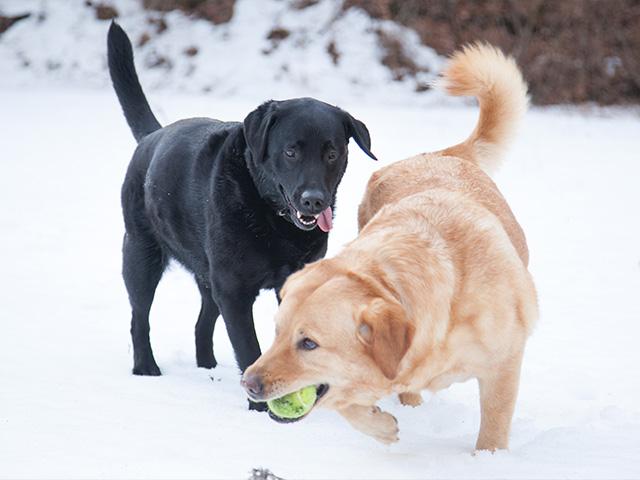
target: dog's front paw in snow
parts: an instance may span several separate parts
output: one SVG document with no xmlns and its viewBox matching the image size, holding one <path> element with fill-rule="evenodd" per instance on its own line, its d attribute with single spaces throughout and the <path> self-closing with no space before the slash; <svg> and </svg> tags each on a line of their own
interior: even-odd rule
<svg viewBox="0 0 640 480">
<path fill-rule="evenodd" d="M 390 413 L 381 411 L 377 406 L 377 411 L 373 415 L 372 431 L 371 435 L 379 441 L 386 444 L 396 443 L 399 440 L 398 435 L 399 431 L 397 419 L 392 415 Z"/>
<path fill-rule="evenodd" d="M 396 418 L 389 413 L 383 411 L 377 406 L 352 405 L 339 411 L 348 422 L 355 428 L 383 443 L 390 444 L 398 441 L 398 424 Z"/>
</svg>

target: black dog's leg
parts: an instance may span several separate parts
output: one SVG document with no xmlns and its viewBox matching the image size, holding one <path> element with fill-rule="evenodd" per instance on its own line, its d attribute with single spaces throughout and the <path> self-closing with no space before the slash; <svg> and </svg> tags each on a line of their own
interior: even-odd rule
<svg viewBox="0 0 640 480">
<path fill-rule="evenodd" d="M 230 340 L 232 344 L 238 365 L 242 373 L 249 366 L 257 360 L 261 353 L 253 321 L 252 308 L 254 298 L 245 298 L 236 300 L 234 299 L 223 299 L 220 303 L 222 314 Z"/>
<path fill-rule="evenodd" d="M 218 301 L 230 340 L 232 344 L 238 365 L 242 372 L 257 360 L 261 353 L 259 344 L 255 330 L 252 309 L 254 300 L 257 295 L 258 291 L 253 292 L 243 291 L 238 291 L 219 296 Z M 249 410 L 255 410 L 262 411 L 266 410 L 266 404 L 253 402 L 249 400 Z"/>
<path fill-rule="evenodd" d="M 123 276 L 128 293 L 132 311 L 131 331 L 134 353 L 134 360 L 133 375 L 162 375 L 153 356 L 149 338 L 149 312 L 154 296 L 156 288 L 161 278 L 166 265 L 166 260 L 160 248 L 153 239 L 145 236 L 125 234 L 123 246 Z"/>
<path fill-rule="evenodd" d="M 219 309 L 213 299 L 210 287 L 197 279 L 198 286 L 201 294 L 202 300 L 200 313 L 195 328 L 195 338 L 197 366 L 205 368 L 215 368 L 217 364 L 213 350 L 213 334 L 216 321 L 220 313 Z"/>
</svg>

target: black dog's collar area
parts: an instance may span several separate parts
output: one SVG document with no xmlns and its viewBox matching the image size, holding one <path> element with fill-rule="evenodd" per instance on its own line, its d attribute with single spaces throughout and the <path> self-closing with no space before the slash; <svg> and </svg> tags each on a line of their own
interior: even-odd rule
<svg viewBox="0 0 640 480">
<path fill-rule="evenodd" d="M 303 215 L 295 208 L 286 193 L 283 186 L 279 185 L 280 192 L 286 203 L 288 208 L 282 209 L 278 211 L 278 215 L 287 218 L 298 228 L 305 231 L 312 231 L 317 225 L 317 220 L 320 215 Z"/>
<path fill-rule="evenodd" d="M 329 384 L 321 384 L 316 387 L 316 394 L 317 396 L 313 406 L 307 413 L 297 418 L 283 418 L 276 416 L 270 409 L 268 412 L 270 418 L 278 423 L 286 424 L 290 423 L 294 423 L 301 420 L 307 416 L 315 407 L 321 398 L 328 392 L 329 388 Z"/>
</svg>

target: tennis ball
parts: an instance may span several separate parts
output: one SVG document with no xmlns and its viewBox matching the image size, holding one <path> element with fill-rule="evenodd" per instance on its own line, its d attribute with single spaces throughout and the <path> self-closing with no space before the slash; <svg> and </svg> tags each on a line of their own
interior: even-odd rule
<svg viewBox="0 0 640 480">
<path fill-rule="evenodd" d="M 308 413 L 314 405 L 317 397 L 316 387 L 312 385 L 278 398 L 267 401 L 268 409 L 276 416 L 285 419 L 297 419 Z"/>
</svg>

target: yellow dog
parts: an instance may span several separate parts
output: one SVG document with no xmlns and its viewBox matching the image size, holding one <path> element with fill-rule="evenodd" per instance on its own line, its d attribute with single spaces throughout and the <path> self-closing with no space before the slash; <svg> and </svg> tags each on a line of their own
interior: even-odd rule
<svg viewBox="0 0 640 480">
<path fill-rule="evenodd" d="M 476 96 L 480 104 L 480 119 L 467 141 L 439 152 L 414 156 L 381 169 L 372 175 L 359 211 L 360 235 L 334 258 L 317 261 L 289 277 L 281 292 L 282 300 L 276 319 L 278 332 L 273 346 L 245 372 L 243 383 L 252 399 L 260 401 L 278 397 L 309 385 L 317 385 L 319 398 L 315 405 L 337 410 L 357 429 L 385 443 L 398 441 L 397 419 L 375 406 L 379 399 L 394 392 L 399 394 L 403 404 L 419 405 L 421 389 L 437 391 L 459 381 L 477 377 L 480 386 L 481 424 L 476 449 L 507 449 L 525 342 L 537 318 L 536 291 L 527 267 L 528 253 L 525 236 L 503 197 L 485 172 L 495 166 L 527 105 L 527 88 L 514 61 L 488 45 L 470 46 L 452 56 L 443 74 L 443 83 L 449 94 Z"/>
</svg>

